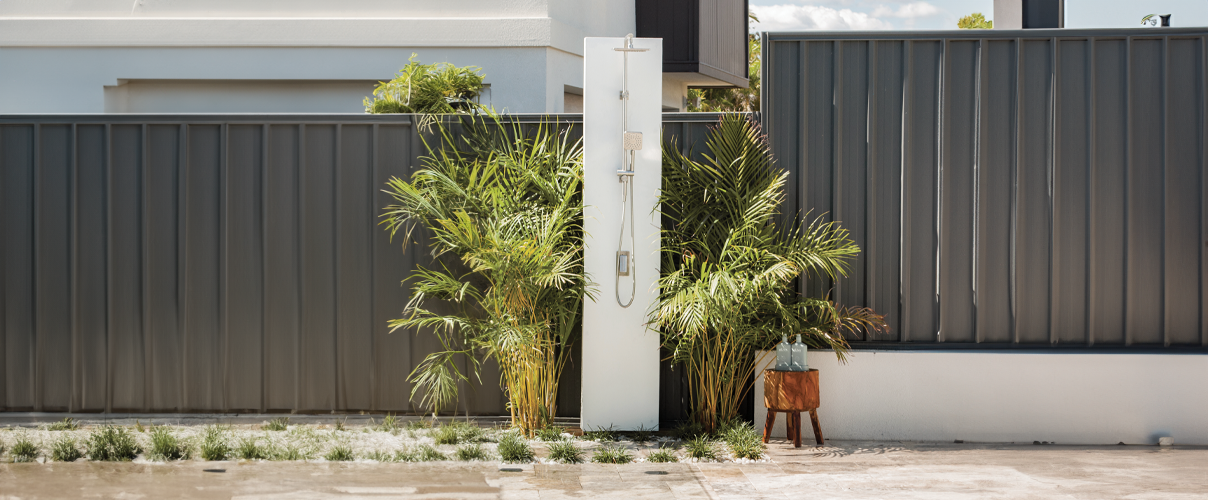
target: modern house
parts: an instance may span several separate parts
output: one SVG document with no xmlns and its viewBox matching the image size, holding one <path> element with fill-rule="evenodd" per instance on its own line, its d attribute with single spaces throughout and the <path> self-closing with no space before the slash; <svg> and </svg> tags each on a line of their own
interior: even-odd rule
<svg viewBox="0 0 1208 500">
<path fill-rule="evenodd" d="M 415 52 L 424 63 L 445 62 L 482 67 L 489 88 L 482 98 L 497 109 L 512 112 L 581 112 L 584 36 L 672 36 L 664 83 L 664 109 L 682 111 L 688 86 L 746 86 L 746 0 L 688 0 L 637 2 L 630 0 L 540 0 L 534 1 L 460 0 L 441 2 L 414 0 L 350 0 L 335 2 L 308 0 L 98 0 L 86 2 L 47 2 L 36 0 L 6 0 L 0 6 L 0 113 L 297 112 L 361 112 L 363 99 L 378 81 L 389 79 Z M 672 33 L 658 30 L 667 19 L 676 19 Z"/>
</svg>

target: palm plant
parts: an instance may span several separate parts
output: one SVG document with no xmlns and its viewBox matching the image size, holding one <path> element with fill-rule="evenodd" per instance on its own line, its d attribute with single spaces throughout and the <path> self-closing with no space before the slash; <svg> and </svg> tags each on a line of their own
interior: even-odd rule
<svg viewBox="0 0 1208 500">
<path fill-rule="evenodd" d="M 432 147 L 411 180 L 390 179 L 386 190 L 397 202 L 386 209 L 384 224 L 392 235 L 403 229 L 409 239 L 416 226 L 426 229 L 435 262 L 417 269 L 409 278 L 413 291 L 402 318 L 390 322 L 392 329 L 413 328 L 433 332 L 444 348 L 430 355 L 412 372 L 413 396 L 423 390 L 422 405 L 436 411 L 456 398 L 458 383 L 469 379 L 456 362 L 464 357 L 472 360 L 467 371 L 476 375 L 483 359 L 491 358 L 500 366 L 513 424 L 528 433 L 550 426 L 555 415 L 558 381 L 576 338 L 582 300 L 592 293 L 582 264 L 582 147 L 554 124 L 543 123 L 530 127 L 503 123 L 497 115 L 489 113 L 461 118 L 460 140 L 443 124 L 438 123 L 440 144 Z"/>
<path fill-rule="evenodd" d="M 772 348 L 782 335 L 799 334 L 809 346 L 833 349 L 842 361 L 848 346 L 841 335 L 846 331 L 886 329 L 883 318 L 867 308 L 843 308 L 823 298 L 802 297 L 793 285 L 802 276 L 832 280 L 845 275 L 849 261 L 860 251 L 839 224 L 816 219 L 807 225 L 797 216 L 784 225 L 777 222 L 788 173 L 774 166 L 770 151 L 757 125 L 741 115 L 725 115 L 709 135 L 703 162 L 681 153 L 673 142 L 664 144 L 663 187 L 659 200 L 664 222 L 660 302 L 651 322 L 661 331 L 663 343 L 674 361 L 686 370 L 693 419 L 710 432 L 736 416 L 754 374 L 756 350 Z"/>
<path fill-rule="evenodd" d="M 481 108 L 477 100 L 484 87 L 484 77 L 477 66 L 458 67 L 448 63 L 424 64 L 415 60 L 417 55 L 413 53 L 409 61 L 392 80 L 380 83 L 375 89 L 372 97 L 366 97 L 363 102 L 366 112 L 372 114 L 395 113 L 449 113 L 472 112 Z"/>
</svg>

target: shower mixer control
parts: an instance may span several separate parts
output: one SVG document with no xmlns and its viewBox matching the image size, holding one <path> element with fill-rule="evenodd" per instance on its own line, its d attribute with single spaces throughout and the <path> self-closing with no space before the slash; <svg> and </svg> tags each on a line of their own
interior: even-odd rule
<svg viewBox="0 0 1208 500">
<path fill-rule="evenodd" d="M 630 276 L 630 251 L 617 251 L 617 276 Z"/>
</svg>

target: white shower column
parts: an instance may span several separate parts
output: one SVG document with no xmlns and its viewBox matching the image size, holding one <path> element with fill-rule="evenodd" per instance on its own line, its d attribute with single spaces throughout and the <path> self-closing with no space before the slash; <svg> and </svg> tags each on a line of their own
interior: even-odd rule
<svg viewBox="0 0 1208 500">
<path fill-rule="evenodd" d="M 584 139 L 585 270 L 598 288 L 595 301 L 585 300 L 583 318 L 582 401 L 582 427 L 587 430 L 613 426 L 618 430 L 633 430 L 641 426 L 654 429 L 659 419 L 659 336 L 645 325 L 657 299 L 660 264 L 660 217 L 655 209 L 658 191 L 661 186 L 661 135 L 662 55 L 661 39 L 633 38 L 633 47 L 645 52 L 628 52 L 628 108 L 627 131 L 642 133 L 642 148 L 636 151 L 632 177 L 633 189 L 634 240 L 631 247 L 628 224 L 625 228 L 624 250 L 632 250 L 633 264 L 630 274 L 617 281 L 618 237 L 622 229 L 622 186 L 616 171 L 625 169 L 623 141 L 621 96 L 625 71 L 625 53 L 614 49 L 625 47 L 625 38 L 584 38 Z M 633 291 L 633 303 L 623 308 L 616 295 L 627 301 Z"/>
</svg>

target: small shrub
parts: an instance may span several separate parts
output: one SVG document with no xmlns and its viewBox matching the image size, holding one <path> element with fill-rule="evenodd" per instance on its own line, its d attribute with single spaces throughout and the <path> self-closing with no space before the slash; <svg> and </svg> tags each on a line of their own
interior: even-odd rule
<svg viewBox="0 0 1208 500">
<path fill-rule="evenodd" d="M 497 450 L 503 462 L 531 462 L 534 458 L 534 452 L 526 441 L 522 438 L 512 433 L 506 433 L 499 440 Z"/>
<path fill-rule="evenodd" d="M 457 67 L 449 63 L 423 64 L 415 60 L 417 54 L 413 53 L 406 66 L 402 68 L 392 80 L 380 83 L 373 91 L 373 96 L 364 98 L 363 102 L 366 113 L 422 113 L 426 114 L 447 113 L 463 113 L 480 109 L 477 100 L 484 85 L 484 77 L 481 73 L 481 69 L 475 66 Z"/>
<path fill-rule="evenodd" d="M 416 453 L 417 461 L 441 461 L 448 460 L 448 457 L 430 445 L 421 445 Z"/>
<path fill-rule="evenodd" d="M 9 451 L 12 462 L 35 462 L 40 454 L 40 450 L 38 446 L 31 441 L 26 436 L 22 435 L 15 442 Z"/>
<path fill-rule="evenodd" d="M 204 460 L 211 461 L 219 461 L 226 460 L 232 455 L 227 430 L 224 426 L 214 425 L 207 425 L 203 432 L 203 439 L 201 447 L 201 455 Z"/>
<path fill-rule="evenodd" d="M 598 428 L 595 430 L 584 432 L 583 439 L 592 441 L 603 442 L 617 442 L 619 439 L 617 434 L 612 425 L 606 428 Z"/>
<path fill-rule="evenodd" d="M 650 441 L 654 438 L 655 428 L 647 428 L 643 425 L 639 425 L 638 429 L 631 434 L 632 441 L 639 443 L 645 443 Z"/>
<path fill-rule="evenodd" d="M 288 429 L 289 421 L 289 417 L 280 417 L 271 420 L 268 422 L 261 426 L 262 430 L 269 431 L 285 431 Z"/>
<path fill-rule="evenodd" d="M 473 444 L 469 444 L 458 447 L 455 453 L 455 457 L 460 461 L 483 461 L 491 459 L 489 452 L 483 448 L 480 444 L 475 443 Z"/>
<path fill-rule="evenodd" d="M 542 441 L 548 442 L 561 441 L 565 439 L 564 433 L 564 429 L 559 427 L 546 427 L 548 428 L 538 429 L 535 432 L 536 437 Z"/>
<path fill-rule="evenodd" d="M 660 447 L 657 451 L 650 452 L 647 456 L 647 461 L 654 463 L 670 463 L 679 461 L 678 457 L 671 448 Z"/>
<path fill-rule="evenodd" d="M 151 430 L 151 449 L 148 455 L 149 460 L 164 461 L 171 461 L 175 460 L 188 459 L 191 454 L 187 446 L 183 443 L 165 427 L 153 427 Z"/>
<path fill-rule="evenodd" d="M 87 442 L 87 455 L 90 460 L 97 461 L 129 461 L 134 459 L 141 450 L 135 441 L 133 436 L 126 428 L 109 425 L 105 425 L 93 431 L 89 436 Z"/>
<path fill-rule="evenodd" d="M 54 431 L 73 431 L 79 429 L 78 421 L 70 417 L 66 417 L 60 421 L 47 425 L 45 430 Z"/>
<path fill-rule="evenodd" d="M 689 457 L 702 460 L 717 460 L 716 444 L 706 435 L 700 435 L 685 442 L 685 449 Z"/>
<path fill-rule="evenodd" d="M 64 436 L 53 443 L 51 450 L 51 459 L 55 461 L 66 462 L 74 462 L 83 456 L 77 446 L 76 440 L 68 436 Z"/>
<path fill-rule="evenodd" d="M 549 459 L 568 464 L 578 464 L 584 462 L 584 452 L 571 441 L 562 440 L 550 443 L 548 446 L 549 452 Z"/>
<path fill-rule="evenodd" d="M 596 463 L 617 464 L 623 464 L 632 462 L 634 458 L 632 454 L 625 448 L 620 446 L 606 445 L 596 450 L 592 457 L 592 462 Z"/>
<path fill-rule="evenodd" d="M 355 457 L 351 447 L 346 444 L 338 444 L 330 449 L 327 454 L 324 455 L 324 459 L 328 461 L 351 461 L 355 459 Z"/>
<path fill-rule="evenodd" d="M 238 458 L 246 460 L 264 460 L 268 459 L 270 455 L 269 450 L 259 445 L 256 437 L 242 439 L 235 451 Z"/>
<path fill-rule="evenodd" d="M 762 458 L 766 449 L 761 436 L 756 432 L 751 424 L 741 420 L 735 419 L 736 421 L 728 422 L 721 430 L 721 436 L 736 458 L 757 459 Z"/>
<path fill-rule="evenodd" d="M 698 437 L 705 434 L 703 426 L 699 423 L 695 422 L 683 422 L 673 430 L 673 434 L 678 440 L 685 441 Z"/>
</svg>

